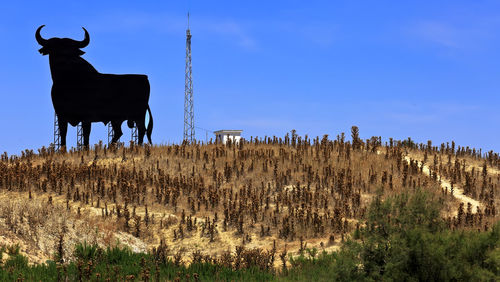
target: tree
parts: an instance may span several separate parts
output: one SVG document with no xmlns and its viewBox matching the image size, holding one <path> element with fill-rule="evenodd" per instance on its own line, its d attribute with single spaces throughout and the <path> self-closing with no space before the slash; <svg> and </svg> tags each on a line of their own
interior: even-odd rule
<svg viewBox="0 0 500 282">
<path fill-rule="evenodd" d="M 357 150 L 360 148 L 361 142 L 360 138 L 359 137 L 359 130 L 357 126 L 352 126 L 351 128 L 352 146 L 353 150 Z"/>
</svg>

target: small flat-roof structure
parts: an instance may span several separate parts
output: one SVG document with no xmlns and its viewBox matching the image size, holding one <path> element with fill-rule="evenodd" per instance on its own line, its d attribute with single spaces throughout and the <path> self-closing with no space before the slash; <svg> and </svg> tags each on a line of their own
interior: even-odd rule
<svg viewBox="0 0 500 282">
<path fill-rule="evenodd" d="M 232 143 L 237 143 L 239 142 L 241 138 L 241 134 L 243 130 L 219 130 L 214 132 L 216 139 L 216 141 L 221 143 L 226 144 L 228 140 L 231 140 Z"/>
</svg>

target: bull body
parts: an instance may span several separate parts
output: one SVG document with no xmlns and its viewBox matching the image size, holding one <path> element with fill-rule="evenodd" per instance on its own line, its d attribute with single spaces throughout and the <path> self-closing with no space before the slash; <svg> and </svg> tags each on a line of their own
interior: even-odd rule
<svg viewBox="0 0 500 282">
<path fill-rule="evenodd" d="M 53 84 L 51 94 L 54 109 L 58 117 L 62 146 L 66 145 L 67 122 L 74 126 L 82 122 L 84 141 L 84 145 L 88 146 L 92 122 L 102 122 L 106 124 L 111 121 L 114 133 L 113 144 L 122 136 L 121 125 L 127 119 L 129 128 L 137 125 L 139 136 L 139 144 L 142 144 L 146 131 L 149 143 L 151 143 L 152 123 L 152 116 L 148 105 L 150 89 L 149 81 L 146 75 L 128 74 L 121 75 L 100 73 L 89 63 L 80 56 L 85 53 L 79 49 L 86 46 L 89 42 L 89 35 L 85 29 L 85 38 L 82 42 L 66 38 L 53 38 L 46 40 L 40 36 L 41 25 L 36 32 L 36 38 L 39 44 L 43 46 L 39 51 L 44 55 L 48 54 Z M 149 112 L 149 123 L 146 130 L 145 122 L 146 112 Z"/>
</svg>

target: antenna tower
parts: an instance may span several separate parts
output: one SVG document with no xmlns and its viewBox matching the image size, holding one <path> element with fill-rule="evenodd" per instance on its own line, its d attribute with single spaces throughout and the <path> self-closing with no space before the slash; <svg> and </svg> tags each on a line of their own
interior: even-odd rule
<svg viewBox="0 0 500 282">
<path fill-rule="evenodd" d="M 191 36 L 189 26 L 189 11 L 188 14 L 188 27 L 186 31 L 186 54 L 185 77 L 185 89 L 184 112 L 184 129 L 183 140 L 191 143 L 195 141 L 194 113 L 193 104 L 193 90 L 192 73 L 191 50 Z"/>
</svg>

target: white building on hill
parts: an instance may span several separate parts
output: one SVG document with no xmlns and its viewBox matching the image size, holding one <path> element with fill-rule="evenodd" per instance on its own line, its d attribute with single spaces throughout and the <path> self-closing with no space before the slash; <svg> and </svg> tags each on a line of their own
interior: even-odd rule
<svg viewBox="0 0 500 282">
<path fill-rule="evenodd" d="M 241 134 L 243 130 L 219 130 L 214 132 L 216 137 L 216 141 L 221 143 L 226 144 L 229 139 L 230 141 L 231 139 L 232 143 L 237 143 L 239 142 L 241 138 Z"/>
</svg>

